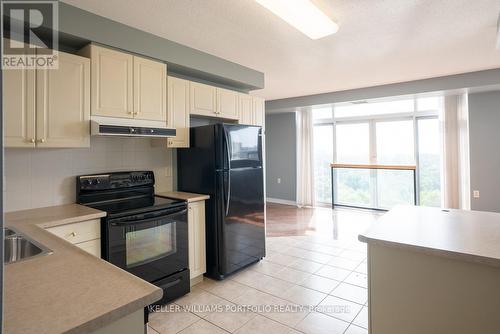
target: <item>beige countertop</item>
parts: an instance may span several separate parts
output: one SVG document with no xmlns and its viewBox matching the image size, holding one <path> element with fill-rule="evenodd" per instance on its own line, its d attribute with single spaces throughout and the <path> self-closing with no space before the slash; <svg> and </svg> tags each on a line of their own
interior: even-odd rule
<svg viewBox="0 0 500 334">
<path fill-rule="evenodd" d="M 175 199 L 183 200 L 189 202 L 193 202 L 210 199 L 209 195 L 191 193 L 185 192 L 175 191 L 171 191 L 169 192 L 164 192 L 156 193 L 157 196 L 160 196 Z"/>
<path fill-rule="evenodd" d="M 161 298 L 163 292 L 159 288 L 105 261 L 95 257 L 43 229 L 49 227 L 99 218 L 105 216 L 105 212 L 74 204 L 5 213 L 5 226 L 13 227 L 52 250 L 52 254 L 37 257 L 16 263 L 4 265 L 4 333 L 87 333 L 102 327 L 138 310 Z"/>
<path fill-rule="evenodd" d="M 500 267 L 500 213 L 458 210 L 442 210 L 438 208 L 407 206 L 398 206 L 387 213 L 382 217 L 366 232 L 359 235 L 359 240 L 371 244 L 378 244 L 415 250 L 456 259 Z"/>
</svg>

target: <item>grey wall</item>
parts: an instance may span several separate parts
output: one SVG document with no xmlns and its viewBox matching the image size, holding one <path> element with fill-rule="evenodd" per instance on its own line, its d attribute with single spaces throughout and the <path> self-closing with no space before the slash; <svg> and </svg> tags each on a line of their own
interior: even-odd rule
<svg viewBox="0 0 500 334">
<path fill-rule="evenodd" d="M 500 81 L 500 69 L 487 70 L 432 78 L 370 87 L 305 96 L 294 97 L 282 99 L 266 101 L 266 111 L 289 110 L 300 107 L 346 102 L 387 97 L 410 95 L 424 93 L 446 91 L 456 91 L 453 93 L 465 93 L 475 89 L 483 89 L 498 90 Z"/>
<path fill-rule="evenodd" d="M 63 50 L 69 51 L 78 49 L 87 44 L 93 42 L 164 61 L 168 64 L 168 70 L 172 72 L 242 90 L 250 90 L 264 88 L 264 74 L 260 72 L 238 64 L 163 38 L 92 13 L 59 1 L 59 40 Z M 50 33 L 51 26 L 41 26 L 46 29 L 46 34 Z"/>
<path fill-rule="evenodd" d="M 295 114 L 294 112 L 266 115 L 266 189 L 268 198 L 274 198 L 296 202 L 296 131 Z M 277 183 L 277 178 L 281 178 L 281 184 Z"/>
<path fill-rule="evenodd" d="M 470 157 L 470 173 L 471 191 L 476 190 L 480 190 L 480 199 L 471 198 L 471 209 L 476 210 L 491 211 L 500 212 L 500 91 L 492 92 L 470 94 L 468 98 L 469 104 L 469 127 Z"/>
</svg>

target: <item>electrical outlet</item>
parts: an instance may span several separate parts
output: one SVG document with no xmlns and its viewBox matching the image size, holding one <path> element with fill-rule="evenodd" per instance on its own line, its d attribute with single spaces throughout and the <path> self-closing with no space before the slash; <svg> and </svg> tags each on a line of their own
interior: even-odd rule
<svg viewBox="0 0 500 334">
<path fill-rule="evenodd" d="M 473 193 L 473 198 L 480 198 L 480 191 L 478 190 L 474 190 Z"/>
<path fill-rule="evenodd" d="M 280 184 L 281 184 L 281 178 L 277 178 L 277 183 Z"/>
</svg>

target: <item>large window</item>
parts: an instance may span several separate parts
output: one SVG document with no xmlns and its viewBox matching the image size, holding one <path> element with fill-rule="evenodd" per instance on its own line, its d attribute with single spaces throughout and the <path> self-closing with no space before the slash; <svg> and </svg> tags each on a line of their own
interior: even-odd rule
<svg viewBox="0 0 500 334">
<path fill-rule="evenodd" d="M 440 146 L 438 143 L 440 142 L 439 135 L 439 122 L 437 118 L 423 118 L 417 120 L 418 138 L 418 153 L 420 189 L 419 188 L 420 204 L 426 206 L 440 206 L 441 202 L 441 177 L 440 173 L 441 169 Z"/>
<path fill-rule="evenodd" d="M 332 200 L 331 175 L 330 165 L 333 160 L 333 124 L 325 124 L 321 125 L 315 126 L 314 131 L 314 174 L 314 186 L 316 201 L 320 203 L 331 203 Z"/>
<path fill-rule="evenodd" d="M 316 203 L 330 205 L 332 200 L 331 177 L 330 163 L 396 165 L 416 165 L 416 186 L 413 171 L 356 169 L 336 169 L 334 175 L 334 200 L 336 204 L 341 205 L 372 208 L 389 209 L 398 204 L 413 204 L 416 198 L 418 204 L 429 206 L 441 206 L 441 190 L 439 128 L 438 116 L 441 108 L 441 97 L 428 97 L 424 98 L 337 105 L 313 110 L 314 128 L 314 151 Z"/>
<path fill-rule="evenodd" d="M 397 165 L 410 165 L 415 163 L 414 140 L 413 119 L 406 119 L 403 120 L 375 121 L 376 161 L 378 164 Z"/>
</svg>

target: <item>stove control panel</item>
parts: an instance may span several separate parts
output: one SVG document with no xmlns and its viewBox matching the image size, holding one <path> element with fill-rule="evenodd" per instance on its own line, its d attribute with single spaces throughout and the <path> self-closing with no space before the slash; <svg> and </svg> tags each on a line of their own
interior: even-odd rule
<svg viewBox="0 0 500 334">
<path fill-rule="evenodd" d="M 131 172 L 117 172 L 105 174 L 99 174 L 79 176 L 77 178 L 77 188 L 80 190 L 103 190 L 135 187 L 140 186 L 154 186 L 154 173 L 151 171 L 133 171 Z"/>
</svg>

